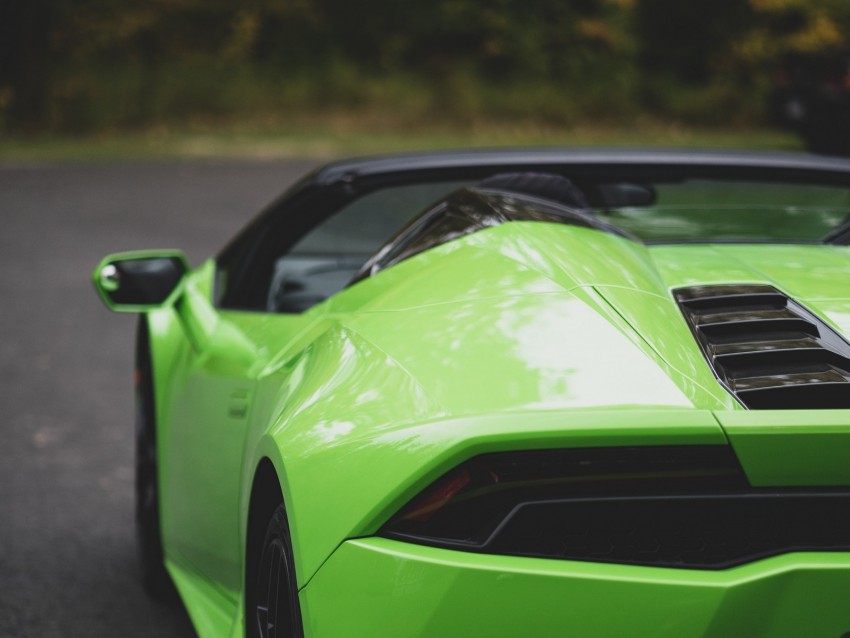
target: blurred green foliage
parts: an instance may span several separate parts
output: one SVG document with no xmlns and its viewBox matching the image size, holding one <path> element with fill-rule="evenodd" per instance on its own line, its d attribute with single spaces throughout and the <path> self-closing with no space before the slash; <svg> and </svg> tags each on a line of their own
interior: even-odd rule
<svg viewBox="0 0 850 638">
<path fill-rule="evenodd" d="M 0 4 L 0 129 L 16 132 L 82 132 L 140 128 L 152 125 L 251 118 L 284 121 L 293 114 L 348 109 L 379 112 L 403 126 L 425 121 L 534 120 L 557 125 L 585 121 L 628 123 L 648 114 L 664 119 L 702 125 L 753 124 L 763 119 L 764 97 L 779 59 L 790 52 L 810 52 L 848 46 L 850 2 L 837 0 L 454 0 L 414 2 L 399 0 L 146 0 L 140 3 L 111 0 L 10 0 Z"/>
</svg>

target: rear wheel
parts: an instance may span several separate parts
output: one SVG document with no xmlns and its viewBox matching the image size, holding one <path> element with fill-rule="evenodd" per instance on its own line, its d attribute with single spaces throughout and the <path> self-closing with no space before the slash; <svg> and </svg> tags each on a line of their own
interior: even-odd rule
<svg viewBox="0 0 850 638">
<path fill-rule="evenodd" d="M 141 316 L 137 338 L 135 385 L 135 425 L 136 429 L 135 466 L 136 528 L 143 584 L 147 592 L 153 597 L 160 600 L 171 599 L 175 592 L 169 576 L 164 566 L 162 544 L 160 532 L 155 420 L 152 372 L 146 320 Z"/>
<path fill-rule="evenodd" d="M 261 550 L 255 553 L 258 558 L 253 574 L 254 578 L 248 589 L 246 626 L 248 638 L 303 638 L 303 631 L 289 530 L 284 508 L 281 504 L 274 511 L 268 523 Z"/>
</svg>

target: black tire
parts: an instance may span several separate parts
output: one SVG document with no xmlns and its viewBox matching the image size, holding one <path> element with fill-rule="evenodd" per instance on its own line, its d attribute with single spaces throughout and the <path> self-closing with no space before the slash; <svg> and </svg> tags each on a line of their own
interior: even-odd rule
<svg viewBox="0 0 850 638">
<path fill-rule="evenodd" d="M 176 592 L 164 565 L 159 515 L 159 493 L 157 477 L 157 463 L 154 395 L 150 351 L 145 317 L 141 316 L 137 336 L 135 392 L 135 484 L 137 545 L 139 554 L 143 585 L 147 593 L 157 600 L 170 601 L 176 597 Z"/>
<path fill-rule="evenodd" d="M 248 583 L 246 603 L 246 638 L 303 638 L 303 628 L 294 568 L 293 553 L 285 509 L 281 504 L 274 511 L 267 525 L 261 548 L 254 552 L 256 563 L 250 572 L 253 576 L 253 583 Z"/>
</svg>

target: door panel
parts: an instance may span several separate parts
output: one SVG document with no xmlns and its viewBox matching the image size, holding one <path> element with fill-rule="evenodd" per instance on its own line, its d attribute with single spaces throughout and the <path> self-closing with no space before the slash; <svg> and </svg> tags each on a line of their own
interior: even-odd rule
<svg viewBox="0 0 850 638">
<path fill-rule="evenodd" d="M 184 337 L 186 355 L 172 379 L 173 396 L 170 401 L 161 475 L 165 483 L 162 501 L 162 517 L 167 551 L 218 583 L 236 599 L 241 583 L 241 556 L 239 523 L 240 485 L 245 444 L 251 417 L 256 380 L 278 348 L 300 332 L 310 319 L 303 315 L 269 315 L 261 313 L 218 312 L 209 301 L 211 273 L 200 271 L 188 279 L 184 295 L 175 307 Z"/>
</svg>

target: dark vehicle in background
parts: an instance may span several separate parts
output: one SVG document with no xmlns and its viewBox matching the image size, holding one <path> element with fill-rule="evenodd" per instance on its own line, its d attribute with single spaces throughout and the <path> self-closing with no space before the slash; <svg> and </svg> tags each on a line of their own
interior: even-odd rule
<svg viewBox="0 0 850 638">
<path fill-rule="evenodd" d="M 809 150 L 820 153 L 850 155 L 850 50 L 808 55 L 797 54 L 785 58 L 777 75 L 771 99 L 772 115 L 778 124 L 796 130 L 803 138 Z"/>
</svg>

